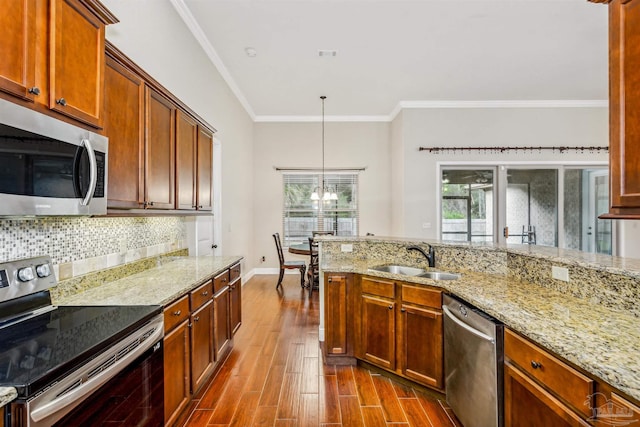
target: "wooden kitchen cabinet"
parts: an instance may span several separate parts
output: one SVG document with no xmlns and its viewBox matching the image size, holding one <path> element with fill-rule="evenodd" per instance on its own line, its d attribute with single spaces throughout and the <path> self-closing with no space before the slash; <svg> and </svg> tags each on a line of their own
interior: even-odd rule
<svg viewBox="0 0 640 427">
<path fill-rule="evenodd" d="M 505 425 L 537 426 L 542 425 L 567 426 L 589 426 L 585 420 L 592 415 L 591 409 L 594 405 L 595 382 L 530 341 L 505 328 L 504 337 L 505 365 L 504 372 Z"/>
<path fill-rule="evenodd" d="M 212 182 L 213 176 L 213 133 L 201 126 L 198 126 L 197 151 L 196 163 L 197 167 L 196 184 L 196 201 L 197 209 L 203 211 L 211 211 L 213 208 Z"/>
<path fill-rule="evenodd" d="M 327 357 L 336 357 L 341 356 L 350 357 L 354 357 L 354 344 L 351 336 L 352 322 L 349 321 L 352 316 L 350 307 L 353 291 L 351 282 L 353 280 L 351 275 L 329 273 L 325 273 L 324 277 L 325 327 L 325 335 L 324 346 Z"/>
<path fill-rule="evenodd" d="M 214 327 L 213 322 L 214 314 L 213 310 L 214 308 L 212 299 L 213 291 L 212 281 L 209 281 L 189 293 L 191 315 L 190 316 L 191 377 L 191 392 L 196 394 L 211 372 L 214 364 Z"/>
<path fill-rule="evenodd" d="M 176 209 L 212 211 L 212 158 L 213 136 L 208 130 L 199 126 L 196 121 L 178 109 L 177 115 L 176 148 Z"/>
<path fill-rule="evenodd" d="M 229 346 L 232 337 L 230 327 L 230 318 L 229 275 L 228 270 L 214 278 L 214 324 L 215 346 L 215 353 L 216 361 L 218 361 L 226 351 Z"/>
<path fill-rule="evenodd" d="M 105 26 L 119 21 L 97 0 L 3 0 L 0 4 L 3 12 L 0 21 L 0 53 L 2 60 L 0 67 L 0 90 L 17 98 L 20 104 L 57 117 L 55 112 L 95 128 L 101 127 L 103 105 Z"/>
<path fill-rule="evenodd" d="M 144 200 L 144 83 L 141 78 L 111 56 L 107 56 L 105 74 L 105 109 L 103 134 L 109 137 L 109 143 L 108 208 L 137 208 L 142 207 Z"/>
<path fill-rule="evenodd" d="M 144 207 L 155 209 L 175 209 L 175 129 L 176 107 L 170 100 L 151 88 L 147 87 L 145 97 L 146 113 L 145 128 L 145 194 Z"/>
<path fill-rule="evenodd" d="M 2 0 L 0 4 L 3 11 L 0 15 L 0 59 L 0 90 L 25 100 L 33 101 L 36 92 L 40 93 L 41 89 L 36 86 L 35 70 L 36 66 L 36 2 L 32 0 Z"/>
<path fill-rule="evenodd" d="M 610 119 L 610 211 L 602 218 L 640 219 L 640 156 L 640 0 L 590 0 L 599 3 L 609 3 L 609 35 Z"/>
<path fill-rule="evenodd" d="M 233 337 L 241 325 L 242 321 L 242 284 L 240 275 L 241 273 L 240 264 L 236 264 L 230 268 L 229 301 L 230 305 L 229 313 L 231 334 Z"/>
<path fill-rule="evenodd" d="M 165 425 L 172 425 L 182 410 L 189 404 L 191 396 L 191 370 L 190 363 L 191 355 L 189 319 L 189 300 L 186 295 L 164 309 L 164 317 L 165 334 L 164 341 L 164 391 Z"/>
<path fill-rule="evenodd" d="M 398 358 L 402 375 L 423 384 L 440 389 L 444 389 L 443 366 L 443 339 L 442 294 L 439 290 L 405 284 L 401 284 L 401 299 L 400 318 L 398 324 Z"/>
<path fill-rule="evenodd" d="M 360 302 L 362 325 L 361 323 L 360 346 L 358 353 L 360 358 L 381 367 L 391 370 L 395 369 L 396 341 L 395 283 L 376 278 L 362 277 L 361 282 L 361 297 Z"/>
</svg>

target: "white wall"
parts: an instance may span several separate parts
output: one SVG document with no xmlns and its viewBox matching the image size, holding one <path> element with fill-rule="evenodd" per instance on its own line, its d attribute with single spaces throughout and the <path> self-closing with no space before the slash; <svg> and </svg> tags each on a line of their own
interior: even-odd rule
<svg viewBox="0 0 640 427">
<path fill-rule="evenodd" d="M 275 170 L 275 167 L 321 167 L 321 123 L 256 123 L 254 129 L 254 190 L 256 211 L 254 216 L 255 248 L 256 262 L 262 256 L 266 256 L 266 262 L 258 265 L 262 268 L 271 268 L 279 266 L 272 235 L 275 231 L 282 233 L 283 188 L 282 173 Z M 363 235 L 369 232 L 378 235 L 388 235 L 390 231 L 390 182 L 389 123 L 347 123 L 327 122 L 325 126 L 325 167 L 366 167 L 359 175 L 359 201 L 360 215 L 359 234 Z"/>
<path fill-rule="evenodd" d="M 417 151 L 420 146 L 460 147 L 515 146 L 608 146 L 608 110 L 604 108 L 495 108 L 453 109 L 412 109 L 406 110 L 394 120 L 393 126 L 401 125 L 401 136 L 394 138 L 392 151 L 402 149 L 404 161 L 403 177 L 404 185 L 402 191 L 404 199 L 402 218 L 394 216 L 393 230 L 403 230 L 402 236 L 411 237 L 438 238 L 437 231 L 438 212 L 437 191 L 439 180 L 437 173 L 438 162 L 471 162 L 560 161 L 564 162 L 579 161 L 607 161 L 607 153 L 577 154 L 570 152 L 561 155 L 556 152 L 530 153 L 514 152 L 501 154 L 468 152 L 452 154 L 433 154 Z M 431 229 L 422 228 L 423 223 L 431 223 Z"/>
<path fill-rule="evenodd" d="M 251 164 L 253 158 L 252 121 L 235 96 L 205 54 L 173 7 L 168 1 L 147 0 L 103 0 L 104 5 L 116 15 L 121 22 L 107 27 L 107 39 L 209 123 L 217 129 L 216 137 L 221 140 L 223 157 L 222 184 L 222 246 L 224 255 L 241 255 L 246 257 L 244 269 L 253 268 L 253 180 Z"/>
</svg>

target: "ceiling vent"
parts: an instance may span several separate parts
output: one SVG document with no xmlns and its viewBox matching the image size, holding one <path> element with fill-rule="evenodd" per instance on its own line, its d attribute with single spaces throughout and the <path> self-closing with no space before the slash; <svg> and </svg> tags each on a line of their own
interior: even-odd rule
<svg viewBox="0 0 640 427">
<path fill-rule="evenodd" d="M 337 50 L 318 50 L 318 56 L 321 57 L 333 57 L 337 56 Z"/>
</svg>

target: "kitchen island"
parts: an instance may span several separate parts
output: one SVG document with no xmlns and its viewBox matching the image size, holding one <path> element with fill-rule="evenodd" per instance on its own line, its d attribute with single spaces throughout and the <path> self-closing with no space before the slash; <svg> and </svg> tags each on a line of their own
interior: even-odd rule
<svg viewBox="0 0 640 427">
<path fill-rule="evenodd" d="M 340 238 L 322 237 L 320 250 L 322 275 L 349 274 L 399 281 L 441 289 L 468 302 L 504 323 L 507 327 L 545 348 L 554 354 L 636 399 L 640 399 L 640 358 L 637 354 L 637 346 L 640 341 L 640 314 L 638 310 L 640 266 L 639 261 L 542 247 L 478 245 L 461 243 L 423 242 L 412 239 L 382 238 Z M 384 264 L 410 265 L 429 269 L 425 259 L 408 252 L 405 247 L 416 244 L 426 248 L 430 243 L 436 250 L 436 269 L 462 274 L 458 280 L 438 280 L 380 272 L 370 268 Z M 568 269 L 570 281 L 566 282 L 551 278 L 551 266 L 557 266 Z M 321 318 L 320 336 L 324 338 L 324 318 Z M 325 292 L 321 288 L 321 304 Z"/>
</svg>

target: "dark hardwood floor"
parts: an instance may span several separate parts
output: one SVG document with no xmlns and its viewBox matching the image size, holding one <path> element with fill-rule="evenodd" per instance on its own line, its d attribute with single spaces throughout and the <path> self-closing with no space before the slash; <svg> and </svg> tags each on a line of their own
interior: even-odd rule
<svg viewBox="0 0 640 427">
<path fill-rule="evenodd" d="M 309 300 L 308 292 L 301 290 L 298 276 L 286 274 L 281 291 L 275 289 L 277 275 L 261 275 L 253 278 L 244 285 L 242 293 L 243 323 L 235 337 L 234 348 L 221 369 L 198 400 L 185 425 L 189 427 L 210 426 L 322 426 L 326 427 L 353 426 L 405 426 L 417 427 L 460 426 L 446 403 L 424 392 L 401 384 L 375 372 L 356 366 L 324 365 L 318 342 L 319 307 L 317 291 Z"/>
</svg>

